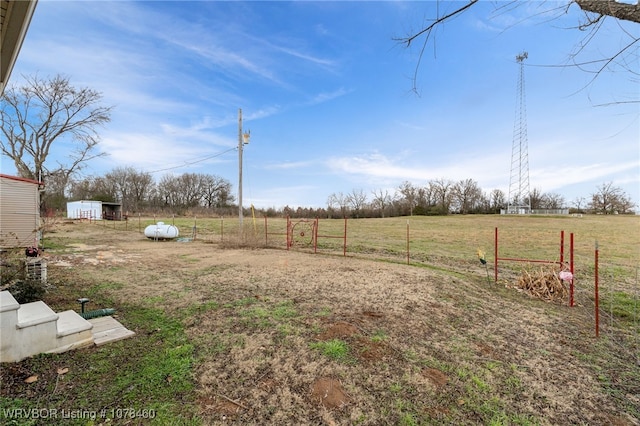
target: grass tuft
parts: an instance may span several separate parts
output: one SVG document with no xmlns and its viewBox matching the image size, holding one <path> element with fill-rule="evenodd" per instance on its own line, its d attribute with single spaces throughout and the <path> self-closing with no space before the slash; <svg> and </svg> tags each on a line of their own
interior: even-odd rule
<svg viewBox="0 0 640 426">
<path fill-rule="evenodd" d="M 351 362 L 350 352 L 350 348 L 347 342 L 339 339 L 333 339 L 333 340 L 311 343 L 310 346 L 313 349 L 317 350 L 325 356 L 333 360 L 341 362 Z"/>
</svg>

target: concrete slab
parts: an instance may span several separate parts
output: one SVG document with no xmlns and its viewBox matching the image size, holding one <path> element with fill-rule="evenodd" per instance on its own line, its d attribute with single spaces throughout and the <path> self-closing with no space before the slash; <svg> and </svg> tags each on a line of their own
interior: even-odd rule
<svg viewBox="0 0 640 426">
<path fill-rule="evenodd" d="M 93 326 L 92 331 L 95 345 L 98 346 L 128 338 L 133 336 L 136 332 L 129 330 L 111 316 L 104 317 L 101 317 L 88 320 Z"/>
</svg>

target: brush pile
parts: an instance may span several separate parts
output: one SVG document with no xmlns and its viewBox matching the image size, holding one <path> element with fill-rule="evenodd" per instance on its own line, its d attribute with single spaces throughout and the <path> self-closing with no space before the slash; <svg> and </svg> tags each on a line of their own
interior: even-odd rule
<svg viewBox="0 0 640 426">
<path fill-rule="evenodd" d="M 536 271 L 523 270 L 522 275 L 519 277 L 515 287 L 525 292 L 531 296 L 537 298 L 550 302 L 555 302 L 562 301 L 568 298 L 569 292 L 567 286 L 559 276 L 558 271 L 554 270 L 546 272 L 543 268 Z"/>
</svg>

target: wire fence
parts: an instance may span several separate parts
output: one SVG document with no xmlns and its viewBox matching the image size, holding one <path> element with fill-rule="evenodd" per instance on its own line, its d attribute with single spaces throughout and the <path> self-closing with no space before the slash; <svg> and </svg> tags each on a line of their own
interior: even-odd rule
<svg viewBox="0 0 640 426">
<path fill-rule="evenodd" d="M 635 350 L 635 357 L 640 363 L 640 291 L 638 259 L 633 255 L 634 246 L 626 250 L 617 246 L 602 244 L 596 250 L 596 242 L 589 234 L 586 238 L 580 233 L 575 234 L 548 223 L 503 220 L 499 227 L 488 226 L 491 220 L 459 217 L 433 222 L 416 218 L 362 220 L 265 218 L 247 217 L 240 226 L 238 218 L 221 217 L 217 218 L 151 217 L 137 216 L 124 221 L 97 221 L 95 225 L 115 230 L 144 233 L 146 227 L 161 222 L 180 228 L 179 242 L 197 241 L 231 247 L 257 247 L 366 258 L 453 270 L 481 278 L 500 275 L 500 282 L 514 281 L 524 269 L 538 268 L 559 270 L 570 268 L 573 276 L 573 309 L 593 324 L 594 333 L 602 333 L 628 350 Z M 478 261 L 478 253 L 483 253 L 486 266 Z M 572 304 L 570 300 L 564 300 L 567 306 Z M 562 227 L 568 223 L 559 222 Z"/>
</svg>

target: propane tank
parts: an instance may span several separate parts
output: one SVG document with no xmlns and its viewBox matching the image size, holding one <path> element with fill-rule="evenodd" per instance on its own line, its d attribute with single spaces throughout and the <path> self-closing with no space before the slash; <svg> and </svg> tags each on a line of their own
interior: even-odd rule
<svg viewBox="0 0 640 426">
<path fill-rule="evenodd" d="M 177 226 L 165 224 L 164 222 L 157 222 L 156 224 L 147 226 L 144 231 L 144 235 L 148 238 L 156 240 L 167 239 L 172 239 L 178 237 L 179 233 Z"/>
</svg>

